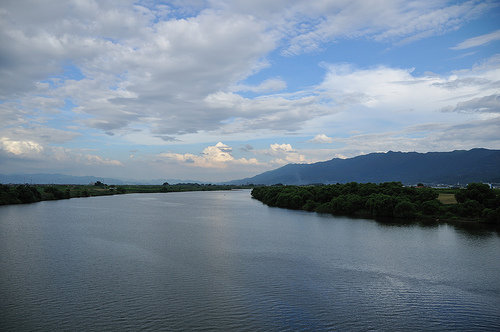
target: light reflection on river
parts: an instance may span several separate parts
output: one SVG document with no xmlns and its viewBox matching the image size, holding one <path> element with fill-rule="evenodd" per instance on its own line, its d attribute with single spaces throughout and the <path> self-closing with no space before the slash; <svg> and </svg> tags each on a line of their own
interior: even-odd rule
<svg viewBox="0 0 500 332">
<path fill-rule="evenodd" d="M 249 190 L 237 191 L 142 194 L 87 198 L 0 207 L 0 331 L 19 331 L 184 330 L 279 331 L 322 330 L 400 330 L 413 331 L 500 330 L 500 239 L 497 232 L 467 231 L 447 225 L 400 225 L 271 208 L 251 199 Z"/>
</svg>

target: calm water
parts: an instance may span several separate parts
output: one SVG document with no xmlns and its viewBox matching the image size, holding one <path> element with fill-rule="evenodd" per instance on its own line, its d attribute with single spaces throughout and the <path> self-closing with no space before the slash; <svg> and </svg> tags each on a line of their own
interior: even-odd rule
<svg viewBox="0 0 500 332">
<path fill-rule="evenodd" d="M 341 218 L 311 213 L 270 208 L 250 198 L 250 191 L 142 194 L 74 199 L 19 206 L 0 206 L 0 331 L 202 331 L 219 330 L 242 331 L 387 331 L 500 330 L 500 239 L 498 233 L 462 231 L 446 225 L 426 227 L 416 225 L 394 226 L 369 220 Z"/>
</svg>

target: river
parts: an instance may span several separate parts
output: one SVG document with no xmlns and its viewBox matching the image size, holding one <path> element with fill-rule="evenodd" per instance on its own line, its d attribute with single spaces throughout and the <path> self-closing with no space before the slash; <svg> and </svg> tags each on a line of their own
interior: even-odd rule
<svg viewBox="0 0 500 332">
<path fill-rule="evenodd" d="M 250 197 L 250 190 L 231 191 L 137 194 L 84 198 L 0 207 L 0 331 L 362 331 L 500 331 L 500 237 L 496 231 L 468 231 L 448 225 L 392 224 L 363 219 L 355 219 L 268 207 Z"/>
</svg>

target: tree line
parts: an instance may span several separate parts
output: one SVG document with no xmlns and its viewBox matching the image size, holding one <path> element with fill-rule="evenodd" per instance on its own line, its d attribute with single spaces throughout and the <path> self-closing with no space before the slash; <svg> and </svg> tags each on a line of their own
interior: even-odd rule
<svg viewBox="0 0 500 332">
<path fill-rule="evenodd" d="M 37 187 L 26 185 L 19 185 L 14 187 L 0 184 L 0 205 L 17 204 L 21 204 L 38 202 L 44 200 L 66 199 L 70 199 L 70 194 L 69 189 L 63 191 L 58 188 L 54 186 L 49 186 L 42 189 Z"/>
<path fill-rule="evenodd" d="M 456 204 L 443 204 L 438 199 L 439 193 L 438 189 L 403 186 L 401 182 L 388 182 L 379 184 L 350 182 L 351 183 L 319 186 L 285 186 L 281 185 L 256 187 L 252 191 L 251 196 L 269 206 L 274 206 L 283 208 L 341 215 L 349 215 L 371 217 L 391 217 L 409 219 L 421 219 L 430 218 L 478 220 L 487 222 L 500 223 L 500 194 L 485 184 L 479 183 L 469 184 L 466 189 L 457 189 L 455 194 Z"/>
<path fill-rule="evenodd" d="M 0 205 L 19 204 L 33 203 L 48 200 L 52 200 L 67 199 L 77 197 L 84 197 L 110 195 L 130 193 L 161 193 L 191 191 L 203 191 L 226 190 L 249 188 L 249 186 L 200 184 L 196 183 L 183 183 L 171 185 L 165 182 L 163 185 L 132 185 L 110 186 L 98 180 L 95 184 L 89 185 L 18 185 L 12 186 L 0 184 Z"/>
</svg>

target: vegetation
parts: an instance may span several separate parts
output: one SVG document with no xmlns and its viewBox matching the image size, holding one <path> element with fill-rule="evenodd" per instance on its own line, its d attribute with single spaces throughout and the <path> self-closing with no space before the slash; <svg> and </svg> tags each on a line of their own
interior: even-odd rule
<svg viewBox="0 0 500 332">
<path fill-rule="evenodd" d="M 472 220 L 493 223 L 500 223 L 500 191 L 491 189 L 487 184 L 475 183 L 469 184 L 466 189 L 453 189 L 453 193 L 440 193 L 440 189 L 408 187 L 403 186 L 401 182 L 388 182 L 379 184 L 350 182 L 352 183 L 318 186 L 285 186 L 281 185 L 256 187 L 252 191 L 252 196 L 267 205 L 284 208 L 342 215 L 349 215 L 369 217 L 388 217 L 410 219 L 429 219 Z M 454 200 L 449 197 L 453 194 Z"/>
<path fill-rule="evenodd" d="M 92 185 L 18 185 L 12 186 L 0 184 L 0 205 L 19 204 L 32 203 L 47 200 L 53 200 L 66 199 L 78 197 L 84 197 L 110 195 L 130 193 L 160 193 L 190 191 L 203 191 L 226 190 L 245 188 L 251 188 L 247 186 L 202 184 L 194 183 L 183 183 L 172 185 L 165 183 L 162 185 L 128 185 L 118 186 L 108 185 L 98 181 Z"/>
<path fill-rule="evenodd" d="M 379 184 L 350 182 L 345 184 L 310 186 L 289 186 L 279 185 L 254 187 L 251 196 L 270 206 L 323 213 L 369 217 L 390 217 L 408 219 L 428 219 L 471 220 L 500 224 L 500 190 L 491 189 L 487 184 L 477 183 L 469 184 L 466 189 L 436 189 L 421 187 L 405 187 L 399 182 L 388 182 Z M 191 191 L 206 191 L 251 188 L 250 186 L 220 185 L 189 183 L 154 185 L 129 185 L 115 186 L 102 183 L 98 181 L 95 185 L 23 185 L 9 186 L 0 184 L 0 205 L 31 203 L 47 200 L 52 200 L 131 193 L 161 193 Z"/>
</svg>

